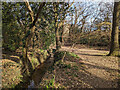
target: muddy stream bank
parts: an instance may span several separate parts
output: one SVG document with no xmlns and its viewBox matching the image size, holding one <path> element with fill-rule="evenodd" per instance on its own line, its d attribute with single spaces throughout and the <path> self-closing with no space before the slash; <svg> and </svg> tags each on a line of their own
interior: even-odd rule
<svg viewBox="0 0 120 90">
<path fill-rule="evenodd" d="M 38 86 L 42 80 L 43 77 L 46 72 L 49 68 L 53 66 L 54 59 L 52 56 L 50 59 L 45 61 L 45 62 L 40 65 L 38 65 L 31 77 L 29 81 L 28 85 L 26 85 L 26 88 L 30 89 L 31 88 L 38 88 Z"/>
</svg>

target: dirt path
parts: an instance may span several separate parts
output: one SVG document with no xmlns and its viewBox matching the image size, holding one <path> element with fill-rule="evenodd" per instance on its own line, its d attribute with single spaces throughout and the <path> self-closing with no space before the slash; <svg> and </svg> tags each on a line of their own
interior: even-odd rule
<svg viewBox="0 0 120 90">
<path fill-rule="evenodd" d="M 108 54 L 108 51 L 104 51 L 89 49 L 81 49 L 66 47 L 62 47 L 61 49 L 65 51 L 65 50 L 71 52 L 75 53 L 76 54 L 81 58 L 82 58 L 85 68 L 85 73 L 86 73 L 85 75 L 81 75 L 81 80 L 80 78 L 81 82 L 82 82 L 88 85 L 88 87 L 95 88 L 114 88 L 118 86 L 117 84 L 118 72 L 118 58 L 116 57 L 106 56 L 104 55 Z"/>
</svg>

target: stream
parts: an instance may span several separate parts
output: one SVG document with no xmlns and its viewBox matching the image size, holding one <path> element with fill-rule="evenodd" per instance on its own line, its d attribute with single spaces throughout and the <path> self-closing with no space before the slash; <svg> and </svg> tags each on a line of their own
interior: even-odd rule
<svg viewBox="0 0 120 90">
<path fill-rule="evenodd" d="M 28 82 L 31 83 L 27 86 L 28 90 L 30 90 L 32 88 L 37 88 L 37 87 L 40 83 L 41 82 L 44 75 L 48 69 L 49 67 L 53 65 L 54 58 L 52 56 L 50 59 L 45 61 L 45 62 L 40 65 L 38 65 L 34 72 L 30 81 Z"/>
</svg>

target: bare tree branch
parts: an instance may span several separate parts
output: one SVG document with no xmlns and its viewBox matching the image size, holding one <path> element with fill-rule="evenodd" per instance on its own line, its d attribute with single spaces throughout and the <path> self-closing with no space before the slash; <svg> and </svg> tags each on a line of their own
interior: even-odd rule
<svg viewBox="0 0 120 90">
<path fill-rule="evenodd" d="M 24 0 L 25 3 L 28 10 L 29 11 L 32 22 L 34 21 L 34 14 L 30 5 L 28 0 Z"/>
<path fill-rule="evenodd" d="M 36 13 L 35 20 L 33 22 L 33 27 L 38 19 L 40 13 L 42 9 L 45 5 L 45 2 L 44 2 L 42 3 L 41 4 L 39 7 L 37 14 Z"/>
</svg>

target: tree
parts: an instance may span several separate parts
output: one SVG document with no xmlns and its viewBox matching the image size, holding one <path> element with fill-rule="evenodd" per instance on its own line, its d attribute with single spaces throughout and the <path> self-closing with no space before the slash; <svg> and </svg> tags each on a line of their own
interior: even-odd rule
<svg viewBox="0 0 120 90">
<path fill-rule="evenodd" d="M 41 3 L 39 7 L 36 15 L 34 15 L 34 12 L 33 12 L 31 7 L 28 1 L 29 0 L 24 0 L 26 5 L 26 7 L 29 12 L 29 13 L 31 19 L 29 27 L 26 33 L 27 37 L 26 35 L 25 42 L 25 46 L 23 52 L 23 58 L 25 62 L 25 66 L 27 71 L 28 76 L 31 71 L 30 72 L 31 67 L 30 69 L 28 63 L 30 62 L 27 56 L 28 50 L 28 44 L 29 44 L 31 39 L 32 39 L 35 29 L 36 28 L 35 25 L 38 19 L 40 13 L 45 4 L 45 2 Z M 35 16 L 35 17 L 34 18 L 34 16 Z"/>
<path fill-rule="evenodd" d="M 21 36 L 20 38 L 21 29 L 17 23 L 17 19 L 14 18 L 14 14 L 17 13 L 13 10 L 14 4 L 13 3 L 9 3 L 5 2 L 3 3 L 2 4 L 2 14 L 3 12 L 2 17 L 2 27 L 3 33 L 2 31 L 3 39 L 3 46 L 5 50 L 14 51 L 19 47 L 20 43 L 20 40 Z"/>
<path fill-rule="evenodd" d="M 78 38 L 79 40 L 81 35 L 79 34 L 83 34 L 85 31 L 84 30 L 84 26 L 87 22 L 87 20 L 90 16 L 91 15 L 92 15 L 94 10 L 91 12 L 93 5 L 92 3 L 87 4 L 84 2 L 76 2 L 78 3 L 74 3 L 73 6 L 74 7 L 70 7 L 74 10 L 70 12 L 70 14 L 71 20 L 69 21 L 68 19 L 69 24 L 70 22 L 69 33 L 69 38 L 68 39 L 69 43 L 73 45 L 73 47 L 76 42 L 77 44 Z"/>
<path fill-rule="evenodd" d="M 22 54 L 23 58 L 22 59 L 23 65 L 25 68 L 27 72 L 28 73 L 32 71 L 31 65 L 29 60 L 27 56 L 28 51 L 29 47 L 32 44 L 30 43 L 34 44 L 31 41 L 33 37 L 36 27 L 36 23 L 40 17 L 40 12 L 41 14 L 42 9 L 45 5 L 45 2 L 41 3 L 29 3 L 28 0 L 23 0 L 26 2 L 19 3 L 15 2 L 9 3 L 7 2 L 3 3 L 3 30 L 4 30 L 3 34 L 4 40 L 3 38 L 3 43 L 4 47 L 9 49 L 10 48 L 11 50 L 11 47 L 16 49 L 21 46 L 20 45 L 20 42 L 22 42 L 23 53 Z M 16 47 L 17 45 L 17 48 Z"/>
<path fill-rule="evenodd" d="M 114 2 L 114 6 L 113 17 L 112 29 L 111 38 L 111 45 L 109 55 L 112 56 L 117 56 L 120 54 L 118 53 L 119 47 L 119 23 L 120 9 L 120 2 Z"/>
<path fill-rule="evenodd" d="M 60 39 L 64 36 L 61 35 L 63 35 L 63 31 L 64 29 L 63 28 L 65 19 L 67 15 L 68 11 L 68 10 L 72 5 L 73 4 L 72 2 L 69 6 L 69 3 L 59 2 L 55 2 L 53 3 L 54 15 L 54 22 L 55 20 L 54 26 L 55 30 L 56 42 L 56 49 L 58 52 L 61 47 L 62 40 Z M 63 29 L 60 29 L 61 28 Z"/>
</svg>

